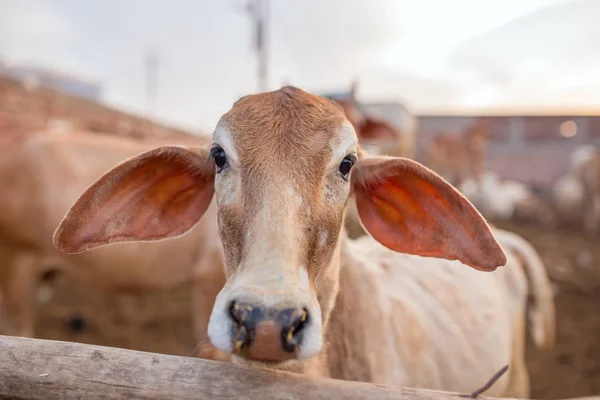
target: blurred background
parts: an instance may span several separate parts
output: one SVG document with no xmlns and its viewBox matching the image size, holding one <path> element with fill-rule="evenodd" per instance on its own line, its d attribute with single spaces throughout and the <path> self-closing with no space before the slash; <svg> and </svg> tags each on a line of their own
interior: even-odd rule
<svg viewBox="0 0 600 400">
<path fill-rule="evenodd" d="M 334 99 L 344 106 L 364 145 L 375 151 L 414 158 L 435 170 L 461 190 L 486 217 L 499 226 L 517 232 L 531 242 L 542 257 L 554 286 L 558 329 L 557 346 L 547 353 L 528 348 L 527 359 L 531 374 L 533 398 L 548 399 L 600 394 L 600 257 L 597 232 L 600 227 L 600 35 L 600 0 L 369 0 L 246 0 L 150 1 L 0 0 L 0 151 L 36 134 L 78 131 L 143 140 L 150 138 L 177 141 L 211 133 L 220 116 L 244 94 L 277 89 L 286 83 Z M 110 294 L 73 283 L 68 276 L 42 275 L 53 283 L 54 295 L 37 306 L 35 336 L 186 355 L 194 346 L 191 332 L 189 282 L 166 290 Z"/>
</svg>

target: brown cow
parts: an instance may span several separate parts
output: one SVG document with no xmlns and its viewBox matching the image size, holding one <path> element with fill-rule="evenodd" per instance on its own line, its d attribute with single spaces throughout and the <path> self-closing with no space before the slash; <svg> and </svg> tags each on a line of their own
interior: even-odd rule
<svg viewBox="0 0 600 400">
<path fill-rule="evenodd" d="M 212 205 L 207 209 L 208 216 L 187 235 L 173 240 L 154 243 L 124 243 L 76 255 L 67 255 L 56 250 L 52 243 L 52 234 L 66 212 L 81 193 L 113 165 L 151 148 L 166 144 L 167 140 L 136 140 L 82 132 L 69 134 L 45 133 L 16 144 L 0 149 L 0 280 L 0 291 L 3 297 L 0 324 L 0 333 L 22 336 L 34 336 L 35 294 L 41 265 L 51 264 L 64 271 L 78 282 L 103 290 L 127 290 L 166 287 L 193 280 L 195 284 L 194 293 L 194 314 L 195 334 L 199 340 L 203 338 L 214 298 L 224 283 L 222 252 L 215 219 L 216 205 Z M 202 143 L 206 137 L 187 141 Z M 112 220 L 111 224 L 120 224 L 119 220 Z"/>
<path fill-rule="evenodd" d="M 337 104 L 290 86 L 280 90 L 243 97 L 221 118 L 214 132 L 212 145 L 188 147 L 165 146 L 151 150 L 118 165 L 89 187 L 71 208 L 56 231 L 54 244 L 69 254 L 120 241 L 147 241 L 179 236 L 198 224 L 214 194 L 217 200 L 219 231 L 224 244 L 226 283 L 216 299 L 208 327 L 209 342 L 234 362 L 294 371 L 320 376 L 466 392 L 478 386 L 508 362 L 513 372 L 496 383 L 489 394 L 528 396 L 527 373 L 524 362 L 525 310 L 528 292 L 522 264 L 512 249 L 519 246 L 519 237 L 509 235 L 506 255 L 480 214 L 460 193 L 432 171 L 411 160 L 393 157 L 373 157 L 361 150 L 354 130 Z M 540 346 L 552 344 L 553 303 L 546 298 L 541 311 L 534 304 L 534 337 Z M 343 229 L 345 208 L 351 194 L 355 197 L 360 217 L 369 234 L 356 241 L 348 240 Z M 540 262 L 533 288 L 547 287 L 547 277 Z"/>
<path fill-rule="evenodd" d="M 468 179 L 472 179 L 479 185 L 485 169 L 485 160 L 487 149 L 487 145 L 490 135 L 490 128 L 488 119 L 478 119 L 464 132 L 447 132 L 437 135 L 431 142 L 426 152 L 426 162 L 428 166 L 442 176 L 452 185 L 459 186 Z"/>
</svg>

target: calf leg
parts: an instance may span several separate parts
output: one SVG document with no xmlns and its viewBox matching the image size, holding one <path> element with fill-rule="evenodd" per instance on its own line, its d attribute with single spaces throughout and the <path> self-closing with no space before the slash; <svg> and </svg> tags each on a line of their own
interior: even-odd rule
<svg viewBox="0 0 600 400">
<path fill-rule="evenodd" d="M 33 337 L 35 329 L 35 294 L 37 277 L 36 272 L 36 265 L 37 259 L 34 253 L 23 251 L 15 251 L 3 245 L 0 252 L 0 334 L 28 337 Z"/>
<path fill-rule="evenodd" d="M 600 228 L 600 196 L 592 195 L 588 201 L 588 206 L 586 210 L 584 221 L 584 228 L 587 235 L 592 237 L 597 235 Z"/>
<path fill-rule="evenodd" d="M 600 161 L 595 161 L 589 165 L 580 173 L 580 177 L 584 190 L 584 216 L 583 221 L 585 233 L 589 236 L 594 236 L 598 233 L 600 222 Z"/>
<path fill-rule="evenodd" d="M 525 399 L 530 397 L 530 381 L 525 359 L 526 329 L 526 317 L 524 311 L 518 318 L 513 330 L 513 342 L 511 360 L 509 367 L 509 382 L 506 390 L 502 397 L 517 398 Z"/>
</svg>

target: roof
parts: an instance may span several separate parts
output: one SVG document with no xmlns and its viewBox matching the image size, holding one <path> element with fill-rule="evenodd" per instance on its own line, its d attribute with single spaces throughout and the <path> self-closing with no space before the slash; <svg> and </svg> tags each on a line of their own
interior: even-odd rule
<svg viewBox="0 0 600 400">
<path fill-rule="evenodd" d="M 339 91 L 337 92 L 321 93 L 320 96 L 328 98 L 335 100 L 344 99 L 352 96 L 351 92 L 349 91 Z"/>
<path fill-rule="evenodd" d="M 431 110 L 418 110 L 414 113 L 421 117 L 471 117 L 475 116 L 498 117 L 600 117 L 600 107 L 589 107 L 585 108 L 579 107 L 575 108 L 567 107 L 526 107 L 504 108 L 499 107 L 497 108 L 461 108 L 457 109 L 447 108 L 442 108 Z"/>
<path fill-rule="evenodd" d="M 5 63 L 3 66 L 6 73 L 13 75 L 14 74 L 34 74 L 45 78 L 58 79 L 93 86 L 101 86 L 99 82 L 66 72 L 51 68 L 42 67 L 34 65 L 20 65 Z"/>
</svg>

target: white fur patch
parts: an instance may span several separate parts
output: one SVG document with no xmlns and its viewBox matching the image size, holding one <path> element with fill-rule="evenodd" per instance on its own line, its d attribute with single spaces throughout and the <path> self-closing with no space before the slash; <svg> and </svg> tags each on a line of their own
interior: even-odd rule
<svg viewBox="0 0 600 400">
<path fill-rule="evenodd" d="M 224 172 L 215 176 L 215 182 L 217 203 L 220 205 L 224 205 L 234 203 L 237 197 L 237 191 L 240 186 L 239 175 L 232 174 L 233 171 L 224 171 Z M 235 167 L 238 162 L 238 156 L 233 141 L 231 133 L 223 123 L 219 123 L 215 129 L 213 136 L 213 141 L 223 149 L 226 155 L 228 164 Z"/>
<path fill-rule="evenodd" d="M 37 303 L 38 305 L 42 305 L 46 304 L 52 299 L 54 292 L 53 288 L 49 285 L 45 284 L 41 284 L 38 288 L 36 297 L 37 299 Z"/>
<path fill-rule="evenodd" d="M 288 185 L 285 189 L 286 195 L 290 197 L 288 198 L 293 198 L 297 206 L 301 207 L 303 203 L 303 199 L 300 193 L 296 191 L 293 187 Z"/>
<path fill-rule="evenodd" d="M 209 320 L 208 330 L 207 331 L 210 343 L 218 349 L 226 353 L 231 353 L 233 349 L 231 338 L 231 321 L 229 317 L 227 307 L 228 299 L 224 289 L 216 297 L 215 303 Z"/>
<path fill-rule="evenodd" d="M 293 187 L 288 185 L 285 189 L 287 195 L 291 197 L 295 195 L 295 191 Z"/>
<path fill-rule="evenodd" d="M 307 325 L 304 329 L 304 335 L 301 343 L 298 349 L 298 359 L 301 360 L 313 357 L 321 351 L 323 344 L 323 334 L 321 312 L 320 307 L 313 307 L 311 310 L 310 319 Z"/>
<path fill-rule="evenodd" d="M 215 193 L 217 200 L 217 205 L 224 205 L 234 203 L 236 199 L 237 188 L 239 187 L 238 180 L 235 176 L 230 176 L 226 179 L 223 179 L 221 174 L 217 174 L 215 178 L 215 188 L 217 189 Z"/>
<path fill-rule="evenodd" d="M 347 120 L 341 127 L 338 135 L 333 137 L 330 142 L 331 156 L 327 169 L 337 172 L 337 168 L 344 158 L 348 155 L 357 151 L 358 140 L 354 128 Z M 344 182 L 341 178 L 335 181 L 331 180 L 326 180 L 321 193 L 321 200 L 326 203 L 332 205 L 340 205 L 345 202 L 349 194 L 350 189 L 350 185 Z"/>
<path fill-rule="evenodd" d="M 299 272 L 300 282 L 303 288 L 308 289 L 309 287 L 309 278 L 308 273 L 305 266 L 301 266 L 299 270 Z"/>
<path fill-rule="evenodd" d="M 346 155 L 356 151 L 358 140 L 354 128 L 347 120 L 342 126 L 338 135 L 333 138 L 330 143 L 331 154 L 330 166 L 335 165 L 340 163 Z"/>
<path fill-rule="evenodd" d="M 326 245 L 328 237 L 328 233 L 326 230 L 322 230 L 320 233 L 320 238 L 319 243 L 321 247 L 324 247 Z"/>
<path fill-rule="evenodd" d="M 216 127 L 213 134 L 213 141 L 221 147 L 224 151 L 226 155 L 229 165 L 237 165 L 238 161 L 238 155 L 236 151 L 234 141 L 231 133 L 224 123 L 219 122 Z"/>
</svg>

